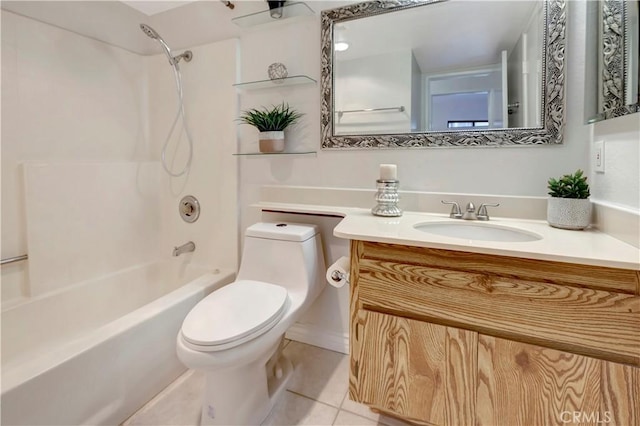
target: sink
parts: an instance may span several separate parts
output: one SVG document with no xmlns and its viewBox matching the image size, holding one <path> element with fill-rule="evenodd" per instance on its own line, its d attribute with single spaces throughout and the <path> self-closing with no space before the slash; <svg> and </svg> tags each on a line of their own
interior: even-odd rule
<svg viewBox="0 0 640 426">
<path fill-rule="evenodd" d="M 530 232 L 505 226 L 483 223 L 462 221 L 458 222 L 449 222 L 427 222 L 414 225 L 414 228 L 420 231 L 443 236 L 471 240 L 491 241 L 500 242 L 529 242 L 543 239 L 540 235 Z"/>
</svg>

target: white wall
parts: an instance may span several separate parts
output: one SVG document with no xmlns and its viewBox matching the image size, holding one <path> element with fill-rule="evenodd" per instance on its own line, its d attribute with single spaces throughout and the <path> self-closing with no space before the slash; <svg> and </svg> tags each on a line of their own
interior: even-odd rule
<svg viewBox="0 0 640 426">
<path fill-rule="evenodd" d="M 640 113 L 637 113 L 600 122 L 593 125 L 593 141 L 604 141 L 604 157 L 605 169 L 604 173 L 596 173 L 592 163 L 590 178 L 592 199 L 636 212 L 640 216 Z"/>
<path fill-rule="evenodd" d="M 411 131 L 413 66 L 414 59 L 410 49 L 403 49 L 399 51 L 347 60 L 339 60 L 339 52 L 334 67 L 334 74 L 338 77 L 333 80 L 336 87 L 335 110 L 340 111 L 349 111 L 365 109 L 404 107 L 404 112 L 389 111 L 377 112 L 347 113 L 335 118 L 335 128 L 336 134 L 381 133 L 405 133 Z"/>
<path fill-rule="evenodd" d="M 542 54 L 541 43 L 543 38 L 541 29 L 544 21 L 542 2 L 533 9 L 527 25 L 514 47 L 509 53 L 508 68 L 509 104 L 519 102 L 520 106 L 514 113 L 509 115 L 509 127 L 537 127 L 541 121 L 540 114 L 540 108 L 541 100 L 540 95 L 542 82 L 541 69 Z"/>
<path fill-rule="evenodd" d="M 245 207 L 259 198 L 256 188 L 264 184 L 297 185 L 362 188 L 374 188 L 379 163 L 397 163 L 401 189 L 440 192 L 461 192 L 532 196 L 545 196 L 547 178 L 588 166 L 589 129 L 582 121 L 584 43 L 584 4 L 580 2 L 568 2 L 567 77 L 567 121 L 564 144 L 557 146 L 518 147 L 497 149 L 477 148 L 435 148 L 411 150 L 321 150 L 316 156 L 287 158 L 277 157 L 245 159 L 241 161 L 241 207 Z M 295 72 L 306 72 L 319 80 L 319 17 L 312 21 L 307 20 L 284 26 L 274 26 L 246 34 L 241 39 L 243 80 L 251 77 L 250 73 L 264 74 L 269 63 L 278 60 L 291 67 L 285 55 L 294 58 Z M 318 149 L 320 145 L 319 116 L 319 85 L 310 90 L 307 86 L 286 93 L 277 90 L 260 92 L 260 98 L 252 94 L 242 96 L 242 108 L 256 99 L 260 103 L 280 102 L 285 96 L 304 97 L 305 102 L 297 105 L 306 114 L 303 119 L 304 135 L 293 142 L 299 147 Z M 265 54 L 265 44 L 270 46 L 270 54 Z M 249 139 L 241 139 L 241 143 L 249 143 Z"/>
<path fill-rule="evenodd" d="M 439 148 L 411 150 L 322 150 L 314 156 L 244 158 L 240 162 L 240 187 L 241 229 L 260 219 L 260 215 L 248 206 L 259 200 L 261 185 L 290 185 L 347 188 L 374 188 L 380 163 L 397 163 L 401 190 L 531 196 L 546 196 L 546 185 L 548 178 L 588 167 L 590 130 L 583 122 L 584 68 L 584 2 L 570 1 L 568 5 L 568 36 L 566 50 L 567 78 L 567 121 L 564 144 L 557 146 L 518 147 L 497 149 L 479 148 Z M 320 24 L 317 16 L 312 20 L 300 21 L 286 25 L 267 26 L 244 34 L 241 39 L 243 81 L 253 78 L 264 78 L 268 65 L 273 62 L 282 62 L 289 67 L 290 74 L 306 73 L 319 80 L 320 60 Z M 317 150 L 320 145 L 320 87 L 302 86 L 289 92 L 271 89 L 241 96 L 241 107 L 282 102 L 286 98 L 306 114 L 301 125 L 305 130 L 293 132 L 296 137 L 292 142 L 296 149 L 310 147 Z M 240 140 L 241 144 L 247 144 L 256 136 L 246 133 Z M 341 315 L 333 306 L 325 306 L 327 315 Z"/>
<path fill-rule="evenodd" d="M 411 75 L 412 73 L 411 82 L 411 131 L 424 131 L 424 127 L 423 120 L 424 122 L 423 103 L 424 93 L 423 76 L 415 57 L 412 52 L 411 59 Z"/>
</svg>

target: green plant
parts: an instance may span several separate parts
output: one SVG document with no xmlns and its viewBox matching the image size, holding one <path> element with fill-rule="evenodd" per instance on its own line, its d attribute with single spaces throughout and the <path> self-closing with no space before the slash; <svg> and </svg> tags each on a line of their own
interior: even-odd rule
<svg viewBox="0 0 640 426">
<path fill-rule="evenodd" d="M 290 125 L 295 123 L 303 114 L 291 109 L 288 104 L 283 103 L 280 105 L 275 105 L 269 109 L 262 107 L 262 109 L 250 109 L 242 112 L 242 114 L 238 120 L 244 123 L 256 127 L 260 132 L 273 131 L 282 131 Z"/>
<path fill-rule="evenodd" d="M 548 189 L 550 190 L 548 194 L 552 197 L 563 198 L 586 199 L 590 194 L 586 176 L 583 176 L 583 171 L 579 169 L 573 174 L 566 174 L 559 179 L 551 178 L 548 181 Z"/>
</svg>

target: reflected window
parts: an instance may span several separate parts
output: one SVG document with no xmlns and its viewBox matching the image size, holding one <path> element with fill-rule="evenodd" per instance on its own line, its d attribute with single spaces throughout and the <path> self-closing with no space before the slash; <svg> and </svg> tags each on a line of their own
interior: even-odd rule
<svg viewBox="0 0 640 426">
<path fill-rule="evenodd" d="M 448 121 L 447 126 L 449 129 L 480 128 L 488 128 L 489 122 L 485 120 L 481 121 L 475 120 L 470 121 Z"/>
<path fill-rule="evenodd" d="M 488 128 L 489 118 L 489 110 L 490 104 L 488 92 L 472 92 L 468 93 L 456 93 L 431 96 L 430 115 L 430 130 L 435 131 L 440 131 L 457 128 L 470 128 L 474 127 L 474 123 L 486 123 L 485 128 Z"/>
</svg>

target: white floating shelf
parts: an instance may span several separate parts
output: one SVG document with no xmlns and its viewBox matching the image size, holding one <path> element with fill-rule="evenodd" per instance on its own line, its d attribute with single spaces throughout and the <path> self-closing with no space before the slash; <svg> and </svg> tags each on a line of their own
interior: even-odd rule
<svg viewBox="0 0 640 426">
<path fill-rule="evenodd" d="M 233 84 L 233 86 L 241 90 L 253 90 L 284 87 L 305 84 L 316 84 L 317 81 L 305 75 L 298 75 L 272 80 L 271 79 L 247 82 Z"/>
<path fill-rule="evenodd" d="M 317 151 L 306 151 L 302 152 L 289 152 L 267 153 L 258 152 L 242 153 L 235 153 L 231 155 L 238 156 L 285 156 L 290 155 L 288 156 L 295 155 L 313 155 L 317 154 Z"/>
<path fill-rule="evenodd" d="M 296 2 L 292 3 L 285 3 L 282 8 L 283 14 L 280 18 L 272 18 L 269 9 L 259 12 L 237 17 L 232 19 L 233 23 L 242 28 L 247 28 L 264 24 L 278 22 L 285 20 L 289 18 L 315 15 L 315 12 L 306 4 L 302 2 Z"/>
</svg>

